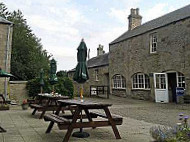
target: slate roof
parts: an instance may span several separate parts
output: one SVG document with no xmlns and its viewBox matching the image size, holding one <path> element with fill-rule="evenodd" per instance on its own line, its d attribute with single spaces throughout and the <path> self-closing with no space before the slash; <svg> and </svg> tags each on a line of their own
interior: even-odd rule
<svg viewBox="0 0 190 142">
<path fill-rule="evenodd" d="M 115 44 L 119 42 L 123 41 L 130 38 L 150 31 L 167 25 L 172 23 L 175 22 L 179 21 L 183 19 L 190 18 L 190 5 L 188 5 L 180 9 L 174 11 L 165 15 L 155 19 L 143 24 L 142 25 L 137 27 L 132 30 L 130 30 L 126 32 L 116 39 L 110 43 L 110 45 Z"/>
<path fill-rule="evenodd" d="M 100 55 L 92 58 L 87 61 L 87 64 L 88 68 L 99 67 L 100 66 L 104 66 L 109 64 L 109 58 L 108 60 L 109 56 L 109 53 L 105 53 L 107 54 Z"/>
<path fill-rule="evenodd" d="M 13 23 L 9 21 L 2 17 L 0 17 L 0 23 L 8 24 L 12 24 Z"/>
<path fill-rule="evenodd" d="M 88 68 L 92 68 L 97 67 L 105 66 L 109 65 L 109 53 L 105 53 L 105 54 L 94 57 L 88 60 L 87 63 Z M 72 72 L 75 71 L 75 68 L 71 70 L 68 72 Z"/>
</svg>

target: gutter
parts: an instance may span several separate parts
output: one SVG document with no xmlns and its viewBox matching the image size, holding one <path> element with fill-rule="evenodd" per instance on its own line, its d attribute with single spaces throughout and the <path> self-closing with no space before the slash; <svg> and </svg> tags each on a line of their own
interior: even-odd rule
<svg viewBox="0 0 190 142">
<path fill-rule="evenodd" d="M 7 32 L 7 40 L 6 49 L 5 53 L 6 51 L 5 56 L 5 71 L 8 72 L 8 65 L 9 61 L 8 63 L 10 48 L 10 40 L 11 28 L 13 24 L 9 24 L 11 25 L 8 25 Z M 4 91 L 5 99 L 7 99 L 7 90 L 8 82 L 7 78 L 5 78 L 4 87 Z"/>
</svg>

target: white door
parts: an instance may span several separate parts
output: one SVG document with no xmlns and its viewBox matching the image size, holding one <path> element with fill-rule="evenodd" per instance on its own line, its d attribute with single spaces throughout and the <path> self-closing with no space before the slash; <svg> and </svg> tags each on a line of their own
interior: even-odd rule
<svg viewBox="0 0 190 142">
<path fill-rule="evenodd" d="M 155 94 L 155 98 L 156 102 L 166 103 L 169 102 L 168 88 L 168 84 L 167 75 L 166 73 L 154 73 L 154 80 Z"/>
</svg>

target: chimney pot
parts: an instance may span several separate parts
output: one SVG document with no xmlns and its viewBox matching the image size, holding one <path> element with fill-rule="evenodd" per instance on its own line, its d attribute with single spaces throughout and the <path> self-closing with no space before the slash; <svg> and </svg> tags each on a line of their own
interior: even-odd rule
<svg viewBox="0 0 190 142">
<path fill-rule="evenodd" d="M 133 9 L 132 7 L 131 9 L 131 13 L 128 17 L 129 22 L 128 29 L 129 30 L 131 30 L 135 28 L 136 27 L 140 26 L 141 24 L 142 18 L 143 17 L 139 15 L 139 8 Z"/>
</svg>

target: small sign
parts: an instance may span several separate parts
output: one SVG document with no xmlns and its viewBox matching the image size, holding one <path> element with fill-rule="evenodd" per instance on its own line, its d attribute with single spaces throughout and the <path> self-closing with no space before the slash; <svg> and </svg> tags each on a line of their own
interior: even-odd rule
<svg viewBox="0 0 190 142">
<path fill-rule="evenodd" d="M 176 87 L 176 96 L 184 96 L 184 88 L 182 87 Z"/>
</svg>

